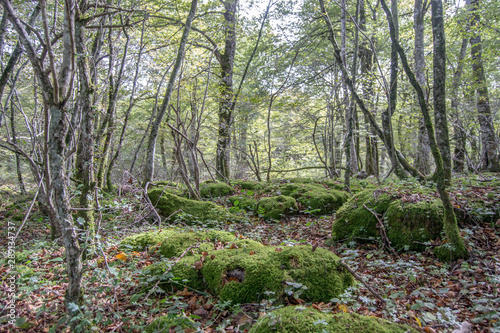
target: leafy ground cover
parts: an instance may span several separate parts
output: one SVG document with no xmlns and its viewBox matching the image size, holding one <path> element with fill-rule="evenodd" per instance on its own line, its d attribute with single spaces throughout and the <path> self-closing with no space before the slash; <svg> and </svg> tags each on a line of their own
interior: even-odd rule
<svg viewBox="0 0 500 333">
<path fill-rule="evenodd" d="M 99 236 L 85 265 L 84 288 L 85 300 L 78 317 L 77 332 L 141 332 L 156 318 L 168 316 L 187 325 L 183 329 L 208 332 L 243 332 L 270 311 L 288 305 L 299 305 L 330 313 L 353 313 L 380 318 L 407 325 L 426 332 L 450 332 L 466 323 L 471 323 L 473 332 L 500 332 L 500 222 L 497 217 L 500 204 L 500 188 L 491 177 L 477 178 L 465 177 L 456 179 L 452 194 L 457 210 L 469 217 L 460 229 L 472 253 L 470 260 L 441 264 L 432 254 L 432 243 L 423 253 L 411 252 L 390 254 L 382 250 L 381 244 L 333 243 L 326 242 L 331 236 L 331 226 L 335 220 L 333 215 L 315 216 L 299 205 L 300 214 L 269 223 L 244 211 L 251 219 L 250 223 L 233 224 L 219 223 L 212 228 L 228 231 L 241 238 L 247 237 L 274 246 L 285 247 L 291 244 L 307 244 L 328 249 L 337 255 L 385 300 L 380 300 L 361 283 L 349 288 L 344 294 L 325 303 L 307 303 L 301 300 L 301 285 L 287 285 L 287 300 L 279 302 L 271 292 L 259 302 L 248 304 L 235 304 L 217 299 L 204 291 L 186 288 L 181 280 L 169 288 L 162 288 L 141 274 L 143 268 L 162 261 L 168 266 L 173 262 L 162 257 L 158 247 L 154 246 L 147 250 L 127 251 L 117 245 L 125 236 L 148 230 L 164 230 L 166 225 L 160 226 L 150 215 L 139 190 L 130 187 L 123 191 L 121 196 L 100 198 L 101 207 L 98 220 Z M 16 241 L 16 272 L 11 271 L 3 260 L 0 266 L 1 282 L 0 289 L 0 332 L 70 332 L 68 319 L 65 315 L 64 292 L 66 286 L 64 252 L 59 240 L 51 241 L 48 221 L 36 209 L 25 224 Z M 23 198 L 11 194 L 10 190 L 1 189 L 0 223 L 2 232 L 0 243 L 3 253 L 7 248 L 7 222 L 12 221 L 18 228 L 31 202 L 29 197 Z M 16 292 L 17 328 L 6 325 L 5 296 L 8 290 L 6 279 L 11 273 L 16 275 Z M 202 232 L 206 227 L 202 224 L 187 227 Z M 218 203 L 228 205 L 227 199 L 219 198 Z M 180 217 L 176 225 L 186 228 Z M 394 184 L 395 190 L 400 191 L 401 184 Z M 356 184 L 362 189 L 367 184 Z"/>
</svg>

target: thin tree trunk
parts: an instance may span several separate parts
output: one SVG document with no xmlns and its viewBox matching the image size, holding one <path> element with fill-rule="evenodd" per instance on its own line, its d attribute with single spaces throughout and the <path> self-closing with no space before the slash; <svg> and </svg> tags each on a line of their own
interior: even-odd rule
<svg viewBox="0 0 500 333">
<path fill-rule="evenodd" d="M 196 11 L 198 0 L 192 0 L 189 15 L 188 15 L 179 47 L 176 60 L 172 70 L 164 98 L 155 120 L 152 125 L 149 137 L 147 150 L 146 153 L 146 161 L 143 172 L 143 186 L 144 186 L 153 179 L 154 171 L 154 160 L 156 144 L 159 129 L 165 113 L 169 106 L 171 96 L 174 89 L 174 84 L 178 73 L 185 55 L 185 47 L 187 43 L 190 30 Z"/>
<path fill-rule="evenodd" d="M 482 57 L 482 41 L 479 29 L 480 25 L 480 18 L 479 14 L 480 4 L 480 0 L 467 0 L 471 2 L 468 7 L 471 14 L 471 27 L 472 37 L 470 38 L 473 76 L 477 94 L 477 104 L 478 120 L 480 127 L 480 135 L 482 145 L 480 163 L 481 169 L 489 171 L 500 171 L 500 165 L 499 156 L 497 150 L 498 148 L 493 123 L 493 119 L 490 106 L 488 89 Z"/>
<path fill-rule="evenodd" d="M 424 43 L 424 18 L 427 4 L 427 0 L 415 0 L 414 9 L 414 24 L 415 36 L 414 49 L 415 71 L 416 78 L 420 85 L 424 89 L 426 81 L 425 76 L 425 66 Z M 423 174 L 430 174 L 430 148 L 423 118 L 421 115 L 418 119 L 418 141 L 417 154 L 415 163 L 415 167 Z"/>
<path fill-rule="evenodd" d="M 225 9 L 224 16 L 225 20 L 224 25 L 225 44 L 224 53 L 219 55 L 218 59 L 221 67 L 221 77 L 219 91 L 219 104 L 218 117 L 219 121 L 218 128 L 218 136 L 216 152 L 216 169 L 218 178 L 227 181 L 230 177 L 230 158 L 231 136 L 231 128 L 233 116 L 233 76 L 234 60 L 236 49 L 236 15 L 238 0 L 227 0 L 223 2 Z"/>
<path fill-rule="evenodd" d="M 468 42 L 467 38 L 463 38 L 457 65 L 457 68 L 453 75 L 451 106 L 453 117 L 453 122 L 455 147 L 453 161 L 454 162 L 453 171 L 458 172 L 463 172 L 464 170 L 466 150 L 466 134 L 459 110 L 458 109 L 459 103 L 458 92 L 464 65 L 463 63 L 465 58 Z"/>
</svg>

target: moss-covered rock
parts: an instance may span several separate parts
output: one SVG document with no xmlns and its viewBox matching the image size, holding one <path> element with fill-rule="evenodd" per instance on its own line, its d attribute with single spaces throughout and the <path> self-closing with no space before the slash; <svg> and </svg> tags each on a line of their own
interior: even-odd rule
<svg viewBox="0 0 500 333">
<path fill-rule="evenodd" d="M 272 293 L 272 298 L 283 298 L 286 294 L 287 289 L 300 288 L 305 287 L 300 297 L 306 301 L 317 302 L 328 302 L 332 298 L 337 297 L 348 287 L 353 285 L 354 281 L 350 273 L 338 264 L 339 258 L 332 253 L 324 249 L 317 249 L 313 252 L 312 247 L 308 246 L 287 247 L 283 249 L 264 246 L 260 243 L 246 239 L 237 239 L 232 242 L 226 243 L 223 249 L 213 243 L 212 248 L 206 248 L 203 254 L 191 255 L 186 255 L 172 268 L 171 272 L 177 281 L 181 281 L 188 286 L 197 290 L 207 290 L 225 300 L 231 300 L 234 304 L 241 303 L 255 302 L 267 297 L 268 292 Z M 168 267 L 168 263 L 160 263 L 151 266 L 144 270 L 143 275 L 161 278 Z M 164 244 L 169 244 L 167 239 Z"/>
<path fill-rule="evenodd" d="M 248 333 L 266 333 L 270 332 L 291 333 L 315 333 L 320 332 L 343 333 L 416 333 L 418 331 L 411 327 L 404 325 L 393 323 L 379 318 L 373 317 L 362 316 L 352 313 L 326 314 L 312 308 L 294 306 L 288 306 L 269 313 L 254 324 Z"/>
<path fill-rule="evenodd" d="M 313 214 L 332 214 L 344 204 L 348 200 L 349 196 L 346 192 L 326 189 L 322 184 L 286 184 L 281 186 L 281 194 L 293 197 L 304 206 Z"/>
<path fill-rule="evenodd" d="M 421 243 L 438 238 L 443 227 L 443 208 L 441 202 L 436 199 L 431 201 L 421 201 L 416 203 L 404 202 L 401 200 L 396 200 L 390 204 L 386 213 L 386 217 L 388 222 L 387 229 L 387 235 L 394 247 L 398 250 L 424 250 L 424 246 L 415 242 Z"/>
<path fill-rule="evenodd" d="M 248 190 L 255 191 L 253 192 L 259 191 L 266 187 L 263 183 L 261 183 L 253 181 L 240 181 L 235 184 L 240 186 L 242 190 Z"/>
<path fill-rule="evenodd" d="M 236 236 L 228 232 L 212 230 L 205 232 L 192 232 L 188 231 L 184 232 L 179 232 L 165 238 L 164 239 L 160 247 L 160 253 L 164 256 L 168 258 L 178 257 L 188 248 L 198 243 L 200 246 L 188 254 L 202 253 L 200 252 L 205 251 L 214 250 L 214 243 L 219 242 L 224 244 L 237 241 L 238 240 Z"/>
<path fill-rule="evenodd" d="M 191 319 L 186 317 L 182 317 L 174 314 L 169 314 L 169 315 L 156 318 L 152 323 L 148 324 L 145 330 L 146 333 L 159 333 L 161 332 L 168 333 L 171 328 L 178 328 L 182 330 L 183 333 L 185 329 L 192 329 L 198 327 L 199 325 Z"/>
<path fill-rule="evenodd" d="M 126 237 L 120 244 L 119 248 L 123 251 L 142 251 L 146 248 L 162 243 L 164 239 L 172 236 L 178 233 L 181 229 L 174 228 L 170 228 L 157 231 L 152 231 L 138 234 Z"/>
<path fill-rule="evenodd" d="M 379 237 L 379 233 L 376 225 L 377 221 L 376 217 L 367 209 L 364 206 L 381 215 L 385 213 L 391 203 L 395 199 L 388 191 L 382 190 L 366 190 L 357 194 L 347 201 L 336 213 L 336 220 L 333 224 L 332 229 L 332 240 L 337 241 L 347 239 L 363 238 L 367 239 Z"/>
<path fill-rule="evenodd" d="M 279 219 L 283 216 L 287 214 L 292 214 L 298 212 L 298 207 L 295 199 L 291 197 L 283 195 L 278 195 L 280 196 L 267 197 L 260 199 L 257 205 L 257 211 L 263 218 L 268 219 Z"/>
<path fill-rule="evenodd" d="M 236 195 L 228 198 L 228 199 L 234 207 L 235 207 L 249 211 L 253 211 L 255 208 L 257 204 L 257 200 L 251 197 L 244 195 Z"/>
<path fill-rule="evenodd" d="M 234 193 L 234 189 L 229 185 L 225 183 L 221 182 L 217 183 L 209 183 L 204 185 L 200 190 L 200 195 L 202 198 L 206 198 L 217 197 L 226 196 L 231 194 Z"/>
<path fill-rule="evenodd" d="M 182 214 L 182 221 L 188 225 L 193 224 L 201 223 L 209 225 L 228 222 L 243 222 L 247 220 L 230 213 L 227 209 L 212 202 L 204 201 L 198 201 L 180 197 L 169 193 L 165 193 L 160 189 L 153 189 L 148 192 L 150 199 L 162 216 L 171 218 L 169 220 L 173 220 L 180 214 Z"/>
<path fill-rule="evenodd" d="M 353 239 L 361 241 L 380 237 L 377 219 L 372 212 L 376 213 L 383 220 L 387 235 L 393 247 L 398 250 L 421 250 L 426 247 L 420 244 L 439 237 L 443 227 L 443 210 L 441 202 L 437 199 L 432 198 L 414 202 L 403 199 L 401 194 L 393 193 L 386 189 L 378 190 L 364 190 L 353 197 L 337 211 L 336 220 L 332 228 L 332 241 Z"/>
</svg>

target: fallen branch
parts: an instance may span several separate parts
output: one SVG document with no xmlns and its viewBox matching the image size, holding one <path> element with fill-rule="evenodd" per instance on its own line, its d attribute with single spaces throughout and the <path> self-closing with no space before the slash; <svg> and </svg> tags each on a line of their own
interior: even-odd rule
<svg viewBox="0 0 500 333">
<path fill-rule="evenodd" d="M 381 301 L 385 304 L 386 302 L 386 300 L 381 297 L 370 285 L 366 282 L 353 270 L 346 264 L 341 260 L 339 260 L 340 265 L 346 269 L 360 282 L 373 294 Z"/>
<path fill-rule="evenodd" d="M 363 203 L 363 207 L 366 209 L 376 217 L 377 221 L 378 221 L 376 226 L 379 230 L 384 246 L 390 253 L 395 254 L 395 250 L 391 247 L 391 243 L 387 235 L 383 222 L 380 218 L 378 214 L 376 212 L 369 208 L 364 204 Z"/>
</svg>

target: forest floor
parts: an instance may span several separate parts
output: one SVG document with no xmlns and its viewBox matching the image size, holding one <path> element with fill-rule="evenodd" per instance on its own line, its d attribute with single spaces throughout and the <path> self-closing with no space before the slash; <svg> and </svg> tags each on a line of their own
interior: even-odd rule
<svg viewBox="0 0 500 333">
<path fill-rule="evenodd" d="M 16 263 L 17 272 L 13 272 L 3 260 L 0 264 L 1 281 L 0 290 L 0 332 L 108 332 L 142 332 L 147 324 L 160 315 L 175 313 L 193 317 L 196 323 L 191 332 L 245 332 L 262 315 L 285 304 L 279 304 L 271 298 L 252 304 L 233 304 L 221 301 L 207 293 L 183 288 L 150 292 L 147 286 L 152 285 L 140 275 L 142 268 L 162 259 L 155 251 L 134 252 L 128 255 L 119 252 L 117 245 L 125 236 L 160 227 L 149 224 L 144 218 L 144 204 L 137 192 L 132 191 L 125 195 L 108 198 L 108 208 L 101 213 L 107 217 L 100 222 L 99 238 L 93 250 L 95 255 L 85 261 L 83 286 L 84 300 L 75 330 L 70 330 L 68 319 L 65 314 L 64 293 L 67 284 L 63 249 L 60 240 L 51 241 L 48 221 L 35 210 L 22 229 L 15 243 Z M 381 244 L 324 244 L 331 234 L 332 216 L 318 217 L 302 214 L 273 223 L 254 218 L 250 224 L 223 224 L 218 228 L 272 245 L 286 246 L 291 243 L 302 243 L 328 248 L 336 254 L 386 301 L 381 301 L 360 283 L 329 303 L 302 304 L 324 311 L 335 312 L 351 312 L 378 317 L 410 325 L 424 332 L 450 332 L 470 322 L 473 332 L 500 332 L 500 221 L 495 213 L 485 208 L 483 220 L 474 219 L 459 228 L 471 252 L 471 259 L 447 263 L 438 262 L 430 249 L 422 253 L 411 252 L 392 254 L 383 251 Z M 20 198 L 4 187 L 1 191 L 0 225 L 1 231 L 0 247 L 3 253 L 7 253 L 8 241 L 7 232 L 9 223 L 19 227 L 30 203 L 29 197 Z M 451 190 L 456 203 L 483 202 L 482 207 L 500 207 L 500 188 L 483 185 L 466 186 L 462 183 Z M 16 297 L 16 326 L 8 325 L 7 295 L 10 287 L 6 277 L 15 273 Z M 296 304 L 298 300 L 290 299 L 290 304 Z"/>
</svg>

